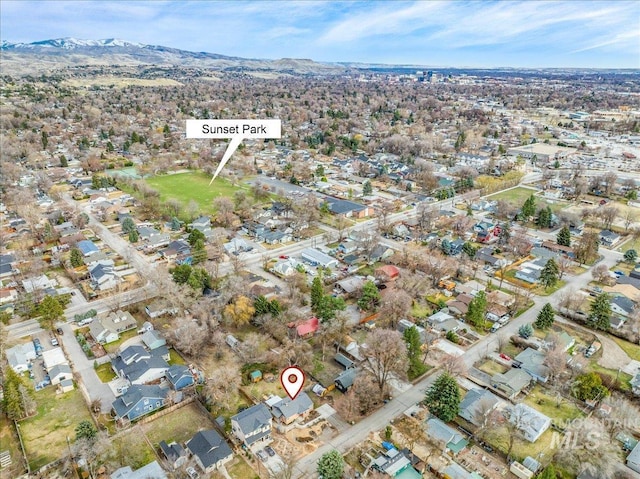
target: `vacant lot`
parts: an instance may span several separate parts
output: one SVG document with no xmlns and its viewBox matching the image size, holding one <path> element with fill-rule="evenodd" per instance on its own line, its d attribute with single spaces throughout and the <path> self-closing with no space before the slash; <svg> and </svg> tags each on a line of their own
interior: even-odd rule
<svg viewBox="0 0 640 479">
<path fill-rule="evenodd" d="M 526 199 L 538 191 L 533 189 L 522 187 L 517 187 L 512 189 L 491 195 L 486 198 L 489 200 L 505 200 L 515 204 L 523 204 Z"/>
<path fill-rule="evenodd" d="M 559 424 L 565 424 L 571 420 L 585 415 L 571 402 L 561 397 L 556 397 L 552 392 L 545 390 L 537 384 L 525 400 L 525 403 L 549 417 L 555 422 Z"/>
<path fill-rule="evenodd" d="M 515 438 L 511 455 L 518 460 L 522 461 L 527 456 L 535 457 L 539 454 L 544 453 L 545 457 L 552 457 L 556 448 L 551 448 L 553 434 L 559 434 L 551 429 L 547 429 L 535 443 L 531 443 L 523 439 Z M 486 442 L 490 444 L 496 449 L 506 454 L 509 447 L 509 431 L 507 427 L 503 426 L 498 426 L 489 430 L 486 435 Z"/>
<path fill-rule="evenodd" d="M 202 410 L 196 404 L 192 403 L 157 419 L 141 426 L 150 442 L 156 447 L 159 442 L 163 440 L 170 444 L 173 441 L 180 443 L 187 441 L 198 431 L 204 429 L 210 429 L 214 427 L 211 416 Z"/>
<path fill-rule="evenodd" d="M 202 213 L 211 214 L 214 212 L 213 203 L 214 198 L 222 196 L 232 198 L 235 192 L 242 189 L 248 189 L 243 185 L 233 185 L 228 181 L 219 177 L 210 186 L 211 176 L 202 172 L 188 172 L 170 175 L 156 176 L 146 180 L 148 184 L 159 192 L 161 196 L 161 200 L 165 201 L 170 198 L 176 199 L 186 206 L 192 200 L 198 204 Z"/>
<path fill-rule="evenodd" d="M 37 405 L 37 415 L 19 423 L 30 467 L 33 471 L 66 454 L 68 436 L 72 441 L 75 437 L 75 429 L 78 423 L 84 420 L 92 420 L 81 392 L 77 389 L 63 394 L 56 394 L 56 387 L 49 386 L 35 393 L 35 398 Z"/>
</svg>

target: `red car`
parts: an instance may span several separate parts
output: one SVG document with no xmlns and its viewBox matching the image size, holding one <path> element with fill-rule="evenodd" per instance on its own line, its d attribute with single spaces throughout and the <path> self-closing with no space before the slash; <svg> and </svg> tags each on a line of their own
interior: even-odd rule
<svg viewBox="0 0 640 479">
<path fill-rule="evenodd" d="M 511 361 L 511 358 L 507 355 L 503 353 L 501 353 L 499 354 L 500 358 L 501 358 L 507 361 Z"/>
<path fill-rule="evenodd" d="M 282 259 L 287 259 L 290 258 L 286 255 L 280 255 L 279 258 Z"/>
</svg>

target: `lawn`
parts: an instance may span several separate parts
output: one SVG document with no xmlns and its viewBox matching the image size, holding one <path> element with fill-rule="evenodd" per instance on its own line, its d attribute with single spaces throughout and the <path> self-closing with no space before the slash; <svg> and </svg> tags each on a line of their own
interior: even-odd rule
<svg viewBox="0 0 640 479">
<path fill-rule="evenodd" d="M 120 467 L 120 465 L 127 465 L 135 470 L 157 459 L 155 451 L 153 449 L 143 437 L 138 427 L 134 427 L 126 432 L 112 439 L 111 456 L 115 459 L 116 463 L 110 465 L 114 467 Z"/>
<path fill-rule="evenodd" d="M 414 318 L 418 319 L 422 319 L 432 314 L 431 308 L 427 305 L 421 302 L 415 301 L 412 307 L 411 314 Z"/>
<path fill-rule="evenodd" d="M 96 373 L 99 378 L 103 383 L 107 383 L 116 378 L 116 375 L 113 370 L 109 361 L 95 368 Z"/>
<path fill-rule="evenodd" d="M 10 479 L 21 476 L 25 471 L 23 459 L 18 438 L 13 425 L 4 414 L 0 414 L 0 442 L 2 451 L 9 451 L 10 456 L 12 461 L 11 465 L 4 469 L 0 470 L 0 479 Z"/>
<path fill-rule="evenodd" d="M 562 398 L 558 407 L 556 396 L 544 389 L 540 385 L 536 385 L 532 391 L 527 397 L 524 402 L 530 406 L 548 416 L 558 425 L 564 424 L 573 419 L 585 416 L 572 402 L 570 402 L 566 399 Z"/>
<path fill-rule="evenodd" d="M 536 442 L 532 443 L 523 439 L 515 439 L 511 455 L 517 460 L 522 461 L 525 457 L 530 456 L 535 458 L 540 453 L 544 453 L 545 457 L 551 458 L 556 450 L 551 448 L 553 433 L 560 434 L 548 428 Z M 490 444 L 496 449 L 506 454 L 508 447 L 508 438 L 509 432 L 505 426 L 490 428 L 486 435 L 486 442 Z"/>
<path fill-rule="evenodd" d="M 178 199 L 185 207 L 192 200 L 196 202 L 200 207 L 201 212 L 207 214 L 213 214 L 214 210 L 212 202 L 214 198 L 222 196 L 232 198 L 235 192 L 242 189 L 248 191 L 247 185 L 234 185 L 224 178 L 218 177 L 212 185 L 208 185 L 211 180 L 211 175 L 201 172 L 187 172 L 170 175 L 156 176 L 146 179 L 146 182 L 160 193 L 161 200 L 165 201 L 170 198 Z"/>
<path fill-rule="evenodd" d="M 523 204 L 525 200 L 533 194 L 537 193 L 537 190 L 532 189 L 523 187 L 517 187 L 512 189 L 491 195 L 486 198 L 489 200 L 505 200 L 519 205 Z"/>
<path fill-rule="evenodd" d="M 170 349 L 169 350 L 169 359 L 168 363 L 171 365 L 185 365 L 186 361 L 180 356 L 178 352 L 172 348 Z"/>
<path fill-rule="evenodd" d="M 81 392 L 77 389 L 63 394 L 56 394 L 56 387 L 50 386 L 34 393 L 37 406 L 37 416 L 24 420 L 19 423 L 26 451 L 27 458 L 31 469 L 35 470 L 50 462 L 59 458 L 67 453 L 67 438 L 74 439 L 76 426 L 83 420 L 92 420 Z"/>
<path fill-rule="evenodd" d="M 635 249 L 636 251 L 640 253 L 640 238 L 636 239 L 631 239 L 623 244 L 620 249 L 623 253 L 631 249 Z"/>
<path fill-rule="evenodd" d="M 632 376 L 624 372 L 605 368 L 601 366 L 595 361 L 591 363 L 590 369 L 598 373 L 608 376 L 612 382 L 613 381 L 618 380 L 618 387 L 622 392 L 631 391 L 631 387 L 630 383 Z"/>
<path fill-rule="evenodd" d="M 506 372 L 508 368 L 496 362 L 491 360 L 487 360 L 481 364 L 478 368 L 482 371 L 492 376 L 495 374 L 501 374 Z"/>
<path fill-rule="evenodd" d="M 240 456 L 236 456 L 231 463 L 227 464 L 226 468 L 230 476 L 234 479 L 251 479 L 255 478 L 258 479 L 259 477 L 255 472 L 244 459 L 244 458 Z"/>
<path fill-rule="evenodd" d="M 197 432 L 202 429 L 209 429 L 213 428 L 213 422 L 210 414 L 202 411 L 196 404 L 192 403 L 179 409 L 154 420 L 141 426 L 150 442 L 155 446 L 163 440 L 169 443 L 173 441 L 180 443 L 187 441 Z"/>
<path fill-rule="evenodd" d="M 635 344 L 612 335 L 609 337 L 614 341 L 620 346 L 631 359 L 635 360 L 640 361 L 640 345 Z"/>
<path fill-rule="evenodd" d="M 137 330 L 133 329 L 134 330 L 126 331 L 120 334 L 120 338 L 118 340 L 108 344 L 105 344 L 104 347 L 107 353 L 113 353 L 117 352 L 120 347 L 123 343 L 129 339 L 138 335 Z"/>
</svg>

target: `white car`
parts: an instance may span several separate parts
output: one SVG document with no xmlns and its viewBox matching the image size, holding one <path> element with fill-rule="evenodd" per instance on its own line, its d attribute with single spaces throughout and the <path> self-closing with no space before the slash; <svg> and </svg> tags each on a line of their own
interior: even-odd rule
<svg viewBox="0 0 640 479">
<path fill-rule="evenodd" d="M 190 479 L 197 479 L 199 476 L 198 472 L 196 471 L 194 467 L 188 467 L 186 470 L 187 473 Z"/>
</svg>

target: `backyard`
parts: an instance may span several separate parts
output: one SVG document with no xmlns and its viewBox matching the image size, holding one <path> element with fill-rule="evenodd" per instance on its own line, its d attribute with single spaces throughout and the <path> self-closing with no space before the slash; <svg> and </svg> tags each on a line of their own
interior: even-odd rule
<svg viewBox="0 0 640 479">
<path fill-rule="evenodd" d="M 559 425 L 564 424 L 573 419 L 585 416 L 574 403 L 560 396 L 557 396 L 539 386 L 541 385 L 536 385 L 524 402 L 530 406 L 551 418 L 553 422 Z"/>
<path fill-rule="evenodd" d="M 211 416 L 194 403 L 191 403 L 185 406 L 145 424 L 141 425 L 141 427 L 148 439 L 155 448 L 163 440 L 170 444 L 173 440 L 178 443 L 182 443 L 190 439 L 197 432 L 202 429 L 210 429 L 214 427 Z"/>
<path fill-rule="evenodd" d="M 19 423 L 30 467 L 33 471 L 65 455 L 68 447 L 67 438 L 71 440 L 75 439 L 75 428 L 82 420 L 92 420 L 81 392 L 77 389 L 63 394 L 56 394 L 56 387 L 50 386 L 35 393 L 35 400 L 37 404 L 37 414 L 33 417 L 24 420 Z"/>
<path fill-rule="evenodd" d="M 8 451 L 11 459 L 11 465 L 8 466 L 0 470 L 0 479 L 11 479 L 19 476 L 25 471 L 24 464 L 18 438 L 16 434 L 13 426 L 7 417 L 3 413 L 0 416 L 0 450 L 4 451 Z"/>
</svg>

